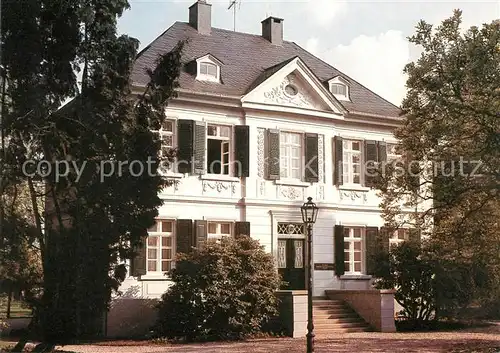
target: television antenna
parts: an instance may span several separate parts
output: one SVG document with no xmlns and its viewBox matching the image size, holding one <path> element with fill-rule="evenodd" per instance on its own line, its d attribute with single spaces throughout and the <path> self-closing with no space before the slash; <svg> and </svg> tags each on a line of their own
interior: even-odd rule
<svg viewBox="0 0 500 353">
<path fill-rule="evenodd" d="M 240 9 L 241 5 L 241 0 L 230 0 L 230 4 L 229 5 L 228 10 L 233 9 L 233 30 L 236 31 L 236 15 L 237 9 L 236 5 L 238 5 L 238 10 Z"/>
</svg>

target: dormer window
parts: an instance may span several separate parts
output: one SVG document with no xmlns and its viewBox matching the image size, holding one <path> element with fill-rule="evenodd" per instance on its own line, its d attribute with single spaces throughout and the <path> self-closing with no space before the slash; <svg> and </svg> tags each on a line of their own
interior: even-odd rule
<svg viewBox="0 0 500 353">
<path fill-rule="evenodd" d="M 329 81 L 329 88 L 330 92 L 334 95 L 336 99 L 345 101 L 349 101 L 350 100 L 349 95 L 349 88 L 347 80 L 346 80 L 339 76 L 337 76 Z"/>
<path fill-rule="evenodd" d="M 209 54 L 203 57 L 197 59 L 197 75 L 196 79 L 202 81 L 220 82 L 221 68 L 222 63 L 217 59 L 213 56 Z"/>
<path fill-rule="evenodd" d="M 339 83 L 332 83 L 330 89 L 330 90 L 334 95 L 347 96 L 347 89 L 346 85 Z"/>
<path fill-rule="evenodd" d="M 201 75 L 205 75 L 213 77 L 215 80 L 217 77 L 217 66 L 214 64 L 206 62 L 202 62 L 201 64 L 200 62 L 200 73 Z"/>
</svg>

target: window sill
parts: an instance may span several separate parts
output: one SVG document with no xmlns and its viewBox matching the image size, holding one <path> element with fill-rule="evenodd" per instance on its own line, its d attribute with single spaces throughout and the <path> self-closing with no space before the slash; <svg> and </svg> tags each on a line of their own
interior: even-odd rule
<svg viewBox="0 0 500 353">
<path fill-rule="evenodd" d="M 275 185 L 295 186 L 302 187 L 307 187 L 311 186 L 312 183 L 303 182 L 299 180 L 275 180 Z"/>
<path fill-rule="evenodd" d="M 167 276 L 162 273 L 163 274 L 149 274 L 140 276 L 140 280 L 142 281 L 149 280 L 154 280 L 158 281 L 161 280 L 165 281 L 170 280 L 170 277 Z"/>
<path fill-rule="evenodd" d="M 180 179 L 184 178 L 185 175 L 181 173 L 177 173 L 170 172 L 162 174 L 162 177 L 169 179 Z"/>
<path fill-rule="evenodd" d="M 224 175 L 204 174 L 199 176 L 201 180 L 216 181 L 220 181 L 235 182 L 239 182 L 240 180 L 239 178 L 235 177 L 228 176 Z"/>
<path fill-rule="evenodd" d="M 339 188 L 340 191 L 352 191 L 367 192 L 371 190 L 371 188 L 359 185 L 353 184 L 355 185 L 340 185 Z"/>
<path fill-rule="evenodd" d="M 372 276 L 370 275 L 358 274 L 346 274 L 341 276 L 340 275 L 340 280 L 364 280 L 364 281 L 372 279 Z"/>
<path fill-rule="evenodd" d="M 220 83 L 220 81 L 219 77 L 215 77 L 210 75 L 198 74 L 196 78 L 196 80 L 200 81 L 216 83 Z"/>
</svg>

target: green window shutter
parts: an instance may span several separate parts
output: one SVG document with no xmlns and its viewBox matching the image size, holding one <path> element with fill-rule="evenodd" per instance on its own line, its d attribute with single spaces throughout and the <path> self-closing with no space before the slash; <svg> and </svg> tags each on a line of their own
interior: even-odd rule
<svg viewBox="0 0 500 353">
<path fill-rule="evenodd" d="M 388 253 L 389 252 L 390 238 L 390 229 L 386 227 L 382 227 L 380 228 L 379 237 L 379 248 L 381 248 L 384 252 Z"/>
<path fill-rule="evenodd" d="M 176 253 L 187 253 L 191 252 L 193 245 L 193 227 L 192 220 L 188 219 L 179 219 L 176 223 Z"/>
<path fill-rule="evenodd" d="M 410 228 L 409 231 L 409 240 L 418 244 L 420 244 L 421 240 L 421 233 L 419 229 L 414 228 Z"/>
<path fill-rule="evenodd" d="M 305 134 L 305 163 L 304 167 L 305 173 L 305 182 L 319 182 L 319 167 L 318 144 L 318 134 L 311 134 L 307 133 L 309 134 Z"/>
<path fill-rule="evenodd" d="M 206 164 L 206 124 L 203 122 L 196 122 L 194 130 L 194 174 L 205 174 L 206 170 L 205 166 Z"/>
<path fill-rule="evenodd" d="M 248 236 L 252 235 L 250 233 L 250 222 L 236 222 L 235 225 L 235 238 L 237 238 L 244 235 Z"/>
<path fill-rule="evenodd" d="M 195 247 L 200 250 L 203 249 L 203 248 L 207 241 L 208 227 L 208 222 L 205 220 L 195 220 L 194 226 L 195 228 Z"/>
<path fill-rule="evenodd" d="M 267 129 L 267 172 L 269 180 L 280 180 L 280 134 L 279 130 L 271 129 Z"/>
<path fill-rule="evenodd" d="M 374 187 L 377 175 L 378 151 L 377 141 L 365 141 L 364 152 L 364 165 L 366 169 L 364 170 L 365 176 L 364 180 L 365 182 L 365 186 L 370 187 Z"/>
<path fill-rule="evenodd" d="M 383 163 L 387 162 L 387 147 L 386 142 L 380 141 L 378 143 L 378 161 L 379 163 Z"/>
<path fill-rule="evenodd" d="M 147 271 L 147 236 L 144 236 L 141 240 L 139 244 L 134 248 L 135 255 L 131 262 L 131 272 L 132 276 L 137 277 L 142 275 L 146 275 Z"/>
<path fill-rule="evenodd" d="M 235 144 L 234 142 L 235 150 L 235 157 L 236 163 L 234 164 L 235 172 L 235 177 L 249 177 L 249 157 L 250 153 L 249 146 L 249 137 L 250 133 L 249 126 L 235 126 Z"/>
<path fill-rule="evenodd" d="M 192 120 L 181 120 L 183 119 L 177 121 L 178 129 L 178 148 L 177 153 L 178 173 L 192 173 L 193 164 L 192 161 L 194 154 L 194 130 L 195 122 Z"/>
<path fill-rule="evenodd" d="M 378 242 L 378 227 L 367 227 L 366 230 L 365 242 L 366 246 L 366 274 L 370 275 L 374 275 L 377 263 L 377 256 L 380 250 Z"/>
<path fill-rule="evenodd" d="M 344 275 L 345 271 L 344 256 L 344 226 L 340 225 L 336 225 L 334 228 L 334 244 L 335 266 L 335 272 L 336 276 L 340 276 Z"/>
<path fill-rule="evenodd" d="M 334 163 L 333 170 L 334 168 L 334 185 L 338 186 L 343 184 L 343 144 L 342 137 L 336 135 L 333 140 Z"/>
</svg>

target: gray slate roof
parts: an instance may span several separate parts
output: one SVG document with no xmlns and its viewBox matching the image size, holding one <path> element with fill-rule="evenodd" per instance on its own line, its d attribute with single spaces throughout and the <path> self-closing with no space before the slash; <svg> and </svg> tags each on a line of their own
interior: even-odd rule
<svg viewBox="0 0 500 353">
<path fill-rule="evenodd" d="M 284 66 L 284 62 L 292 59 L 298 56 L 326 86 L 326 81 L 336 76 L 340 75 L 349 81 L 351 102 L 339 102 L 349 111 L 355 111 L 371 114 L 395 117 L 399 116 L 400 109 L 302 48 L 293 42 L 284 41 L 282 46 L 275 46 L 259 35 L 240 33 L 222 29 L 212 28 L 211 35 L 201 35 L 187 23 L 181 22 L 176 22 L 143 50 L 139 54 L 134 66 L 132 77 L 133 84 L 144 85 L 149 81 L 145 69 L 152 69 L 159 55 L 172 50 L 179 40 L 188 40 L 184 48 L 183 61 L 187 63 L 209 53 L 223 62 L 221 69 L 222 84 L 197 81 L 194 76 L 186 70 L 182 72 L 179 80 L 181 88 L 193 91 L 226 95 L 243 96 L 278 69 Z"/>
</svg>

